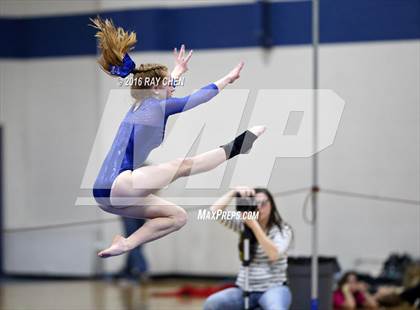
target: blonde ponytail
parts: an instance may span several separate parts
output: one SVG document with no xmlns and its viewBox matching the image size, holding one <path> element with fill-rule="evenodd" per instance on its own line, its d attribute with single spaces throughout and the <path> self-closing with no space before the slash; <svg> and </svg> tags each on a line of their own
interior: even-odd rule
<svg viewBox="0 0 420 310">
<path fill-rule="evenodd" d="M 115 75 L 110 72 L 111 66 L 121 66 L 123 63 L 123 59 L 127 52 L 132 50 L 137 42 L 136 33 L 134 32 L 129 32 L 120 27 L 116 28 L 111 19 L 102 20 L 99 16 L 94 19 L 90 19 L 93 24 L 91 26 L 99 30 L 98 31 L 95 36 L 98 40 L 98 46 L 101 51 L 101 54 L 98 62 L 103 70 L 110 75 Z"/>
</svg>

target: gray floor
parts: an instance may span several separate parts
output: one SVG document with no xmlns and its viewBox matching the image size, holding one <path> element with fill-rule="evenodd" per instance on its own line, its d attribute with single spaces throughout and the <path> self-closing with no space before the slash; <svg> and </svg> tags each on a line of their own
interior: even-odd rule
<svg viewBox="0 0 420 310">
<path fill-rule="evenodd" d="M 154 293 L 161 292 L 172 292 L 187 282 L 183 281 L 152 281 L 145 285 L 140 286 L 132 282 L 123 281 L 113 282 L 85 280 L 75 281 L 66 281 L 8 281 L 0 284 L 0 309 L 5 310 L 89 310 L 97 309 L 100 310 L 127 310 L 132 309 L 141 310 L 145 309 L 150 310 L 191 310 L 201 309 L 204 299 L 198 298 L 188 298 L 159 297 L 153 296 Z M 200 283 L 194 282 L 195 286 L 215 284 L 208 282 L 204 282 Z"/>
</svg>

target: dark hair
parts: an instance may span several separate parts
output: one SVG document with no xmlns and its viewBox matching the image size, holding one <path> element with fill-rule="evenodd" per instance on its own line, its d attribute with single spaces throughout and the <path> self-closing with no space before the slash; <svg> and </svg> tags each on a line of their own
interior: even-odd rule
<svg viewBox="0 0 420 310">
<path fill-rule="evenodd" d="M 270 230 L 273 225 L 277 225 L 281 234 L 285 226 L 291 228 L 290 225 L 284 222 L 280 214 L 277 209 L 275 201 L 272 195 L 269 190 L 265 188 L 261 188 L 257 187 L 258 188 L 254 188 L 256 194 L 261 193 L 265 194 L 267 196 L 270 203 L 271 207 L 269 218 L 267 225 L 267 230 Z M 258 244 L 259 243 L 253 233 L 250 242 L 250 259 L 252 260 L 255 254 Z M 243 247 L 243 235 L 240 236 L 239 247 L 241 261 L 243 259 L 243 255 L 242 251 Z"/>
<path fill-rule="evenodd" d="M 340 279 L 339 280 L 337 284 L 338 288 L 341 289 L 347 282 L 350 276 L 353 275 L 357 277 L 357 273 L 353 271 L 349 271 L 345 273 L 344 273 Z"/>
<path fill-rule="evenodd" d="M 267 227 L 269 230 L 273 225 L 277 225 L 280 231 L 281 232 L 282 232 L 285 224 L 279 212 L 278 212 L 276 204 L 274 199 L 272 195 L 268 189 L 264 188 L 255 188 L 255 192 L 256 194 L 261 193 L 265 194 L 268 198 L 271 206 L 271 209 L 268 222 Z"/>
</svg>

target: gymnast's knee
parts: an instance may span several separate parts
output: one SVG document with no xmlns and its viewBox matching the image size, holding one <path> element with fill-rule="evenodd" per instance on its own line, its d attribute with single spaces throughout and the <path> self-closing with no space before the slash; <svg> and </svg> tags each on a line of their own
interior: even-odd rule
<svg viewBox="0 0 420 310">
<path fill-rule="evenodd" d="M 187 222 L 187 217 L 188 219 L 187 213 L 185 210 L 179 207 L 176 212 L 173 216 L 174 222 L 174 226 L 175 230 L 178 230 L 182 228 Z"/>
</svg>

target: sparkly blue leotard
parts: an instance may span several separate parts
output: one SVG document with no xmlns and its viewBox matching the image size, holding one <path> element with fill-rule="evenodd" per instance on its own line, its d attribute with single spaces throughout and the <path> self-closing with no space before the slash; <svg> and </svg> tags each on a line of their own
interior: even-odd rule
<svg viewBox="0 0 420 310">
<path fill-rule="evenodd" d="M 160 100 L 153 98 L 148 98 L 143 101 L 138 109 L 134 111 L 134 106 L 128 111 L 119 128 L 110 150 L 107 155 L 102 165 L 97 178 L 94 184 L 93 194 L 97 202 L 102 205 L 111 205 L 110 198 L 111 187 L 116 177 L 124 170 L 134 170 L 143 164 L 151 151 L 162 143 L 164 136 L 166 123 L 169 116 L 184 111 L 188 110 L 208 101 L 218 93 L 218 87 L 213 83 L 206 86 L 189 96 L 181 98 L 171 98 Z"/>
</svg>

